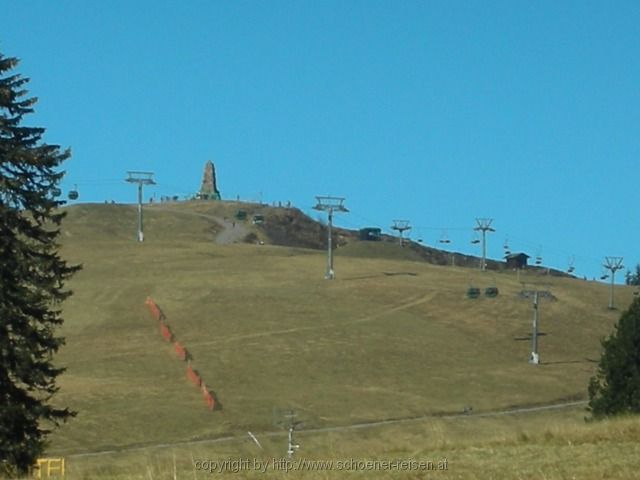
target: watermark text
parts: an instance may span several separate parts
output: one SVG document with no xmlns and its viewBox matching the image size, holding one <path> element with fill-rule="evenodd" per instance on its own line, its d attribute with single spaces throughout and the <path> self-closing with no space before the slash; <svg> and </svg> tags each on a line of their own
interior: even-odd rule
<svg viewBox="0 0 640 480">
<path fill-rule="evenodd" d="M 243 458 L 218 460 L 194 460 L 194 468 L 199 471 L 205 471 L 211 473 L 239 473 L 245 471 L 255 471 L 265 473 L 270 470 L 285 473 L 299 471 L 425 471 L 446 471 L 449 467 L 447 457 L 439 460 L 405 459 L 378 460 L 370 459 L 355 459 L 327 460 L 309 459 L 302 457 L 294 459 L 281 458 L 261 459 L 256 458 L 250 459 Z"/>
</svg>

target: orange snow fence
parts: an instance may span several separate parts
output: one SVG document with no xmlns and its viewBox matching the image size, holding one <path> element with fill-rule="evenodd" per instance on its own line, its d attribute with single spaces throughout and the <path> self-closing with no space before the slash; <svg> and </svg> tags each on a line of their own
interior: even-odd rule
<svg viewBox="0 0 640 480">
<path fill-rule="evenodd" d="M 192 383 L 194 383 L 199 388 L 202 382 L 201 378 L 198 373 L 194 370 L 192 369 L 191 365 L 189 365 L 186 371 L 186 375 Z"/>
<path fill-rule="evenodd" d="M 162 336 L 167 342 L 172 342 L 173 348 L 178 357 L 182 360 L 189 362 L 185 373 L 187 378 L 200 389 L 202 395 L 207 408 L 210 410 L 221 409 L 221 404 L 216 401 L 215 394 L 208 389 L 197 371 L 192 368 L 191 363 L 192 359 L 186 349 L 174 337 L 168 324 L 166 324 L 166 318 L 164 314 L 149 295 L 144 302 L 151 314 L 159 323 L 159 329 Z"/>
<path fill-rule="evenodd" d="M 172 337 L 172 335 L 169 329 L 164 323 L 160 323 L 160 332 L 163 338 L 167 341 L 171 341 Z"/>
<path fill-rule="evenodd" d="M 157 320 L 160 320 L 165 317 L 159 308 L 152 299 L 151 297 L 147 297 L 146 301 L 145 299 L 145 304 L 154 318 Z"/>
<path fill-rule="evenodd" d="M 213 396 L 209 391 L 204 383 L 202 383 L 201 389 L 204 401 L 207 406 L 210 410 L 213 410 L 215 406 L 215 400 Z"/>
<path fill-rule="evenodd" d="M 178 356 L 181 360 L 186 360 L 187 354 L 186 350 L 185 349 L 179 342 L 175 341 L 173 344 L 174 350 Z"/>
</svg>

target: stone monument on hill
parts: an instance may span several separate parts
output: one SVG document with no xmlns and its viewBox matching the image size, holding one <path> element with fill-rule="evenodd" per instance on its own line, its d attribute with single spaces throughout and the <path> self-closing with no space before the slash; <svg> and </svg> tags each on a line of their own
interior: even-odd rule
<svg viewBox="0 0 640 480">
<path fill-rule="evenodd" d="M 217 188 L 215 170 L 213 162 L 209 160 L 205 163 L 203 177 L 199 193 L 198 192 L 197 198 L 201 199 L 210 200 L 221 200 L 221 195 Z"/>
</svg>

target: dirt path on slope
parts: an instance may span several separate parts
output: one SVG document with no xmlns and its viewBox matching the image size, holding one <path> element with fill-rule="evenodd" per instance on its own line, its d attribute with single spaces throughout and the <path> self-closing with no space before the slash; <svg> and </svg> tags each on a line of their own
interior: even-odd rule
<svg viewBox="0 0 640 480">
<path fill-rule="evenodd" d="M 221 245 L 237 243 L 242 242 L 246 236 L 250 233 L 250 230 L 242 223 L 237 222 L 234 220 L 217 217 L 210 217 L 223 226 L 223 230 L 216 236 L 215 243 Z"/>
<path fill-rule="evenodd" d="M 223 227 L 222 231 L 218 233 L 215 239 L 215 243 L 221 245 L 243 242 L 244 238 L 250 233 L 250 229 L 244 224 L 228 218 L 215 215 L 211 215 L 194 212 L 189 212 L 176 209 L 164 208 L 161 211 L 176 213 L 184 215 L 194 216 L 208 219 L 214 221 Z"/>
</svg>

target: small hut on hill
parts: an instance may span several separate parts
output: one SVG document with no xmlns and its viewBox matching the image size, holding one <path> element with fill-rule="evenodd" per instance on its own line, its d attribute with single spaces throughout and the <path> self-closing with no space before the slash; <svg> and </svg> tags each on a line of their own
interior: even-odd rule
<svg viewBox="0 0 640 480">
<path fill-rule="evenodd" d="M 525 269 L 527 266 L 527 261 L 530 256 L 524 253 L 511 253 L 513 254 L 506 255 L 505 259 L 508 269 Z"/>
</svg>

